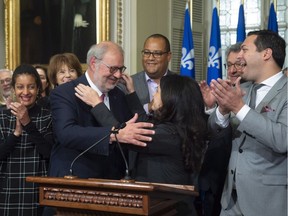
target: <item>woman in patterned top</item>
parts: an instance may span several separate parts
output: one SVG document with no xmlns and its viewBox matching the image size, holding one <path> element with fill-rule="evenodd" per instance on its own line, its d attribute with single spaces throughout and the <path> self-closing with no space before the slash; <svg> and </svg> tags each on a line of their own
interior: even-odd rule
<svg viewBox="0 0 288 216">
<path fill-rule="evenodd" d="M 47 172 L 50 150 L 53 144 L 52 123 L 50 111 L 36 104 L 36 100 L 41 94 L 42 87 L 40 78 L 35 68 L 29 65 L 21 65 L 15 69 L 12 78 L 12 86 L 14 90 L 16 101 L 11 103 L 9 110 L 3 110 L 0 114 L 0 216 L 9 215 L 26 216 L 42 215 L 42 210 L 38 203 L 38 187 L 33 183 L 26 182 L 25 179 L 28 176 L 46 176 Z"/>
</svg>

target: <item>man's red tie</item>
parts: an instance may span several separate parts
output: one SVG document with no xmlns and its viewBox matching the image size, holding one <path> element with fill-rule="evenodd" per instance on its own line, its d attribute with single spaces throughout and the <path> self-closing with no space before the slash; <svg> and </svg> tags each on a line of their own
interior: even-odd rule
<svg viewBox="0 0 288 216">
<path fill-rule="evenodd" d="M 101 101 L 103 102 L 105 97 L 105 94 L 101 93 L 103 94 L 100 96 Z"/>
</svg>

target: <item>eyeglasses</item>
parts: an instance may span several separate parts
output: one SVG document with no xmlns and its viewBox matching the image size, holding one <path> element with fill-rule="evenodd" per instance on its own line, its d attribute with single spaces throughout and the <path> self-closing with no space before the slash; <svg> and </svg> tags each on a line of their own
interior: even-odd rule
<svg viewBox="0 0 288 216">
<path fill-rule="evenodd" d="M 10 84 L 12 80 L 11 78 L 5 78 L 7 79 L 0 80 L 0 82 L 3 86 L 4 83 Z"/>
<path fill-rule="evenodd" d="M 246 64 L 238 62 L 237 62 L 233 64 L 229 63 L 227 65 L 225 64 L 224 63 L 225 69 L 231 69 L 233 66 L 236 70 L 240 70 L 243 69 L 246 65 Z"/>
<path fill-rule="evenodd" d="M 169 53 L 169 52 L 156 51 L 152 52 L 147 50 L 142 50 L 142 54 L 145 58 L 149 58 L 151 54 L 154 58 L 159 58 L 163 55 Z"/>
<path fill-rule="evenodd" d="M 124 71 L 126 70 L 126 67 L 124 66 L 120 67 L 114 66 L 110 66 L 104 62 L 103 61 L 99 61 L 106 66 L 109 70 L 111 74 L 114 74 L 119 70 L 121 74 L 125 72 Z"/>
</svg>

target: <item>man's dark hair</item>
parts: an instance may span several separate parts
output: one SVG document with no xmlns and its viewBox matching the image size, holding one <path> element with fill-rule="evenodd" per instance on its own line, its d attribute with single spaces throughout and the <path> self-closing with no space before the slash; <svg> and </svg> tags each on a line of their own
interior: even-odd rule
<svg viewBox="0 0 288 216">
<path fill-rule="evenodd" d="M 198 84 L 195 80 L 188 77 L 175 75 L 162 76 L 160 83 L 162 106 L 160 109 L 155 111 L 154 116 L 155 123 L 171 123 L 176 127 L 182 142 L 182 147 L 181 145 L 184 163 L 186 170 L 198 172 L 200 169 L 204 150 L 206 147 L 205 137 L 206 139 L 206 122 L 204 101 Z"/>
<path fill-rule="evenodd" d="M 253 31 L 248 33 L 248 36 L 255 35 L 257 36 L 254 42 L 257 48 L 257 51 L 260 52 L 268 48 L 272 49 L 272 56 L 275 61 L 280 68 L 282 68 L 285 60 L 286 53 L 285 49 L 286 45 L 285 40 L 276 33 L 269 30 L 260 30 L 258 31 Z"/>
<path fill-rule="evenodd" d="M 161 34 L 153 34 L 149 36 L 145 41 L 145 44 L 147 40 L 151 38 L 160 38 L 164 40 L 165 42 L 165 50 L 166 52 L 170 52 L 171 48 L 170 50 L 170 43 L 168 39 L 168 38 Z"/>
</svg>

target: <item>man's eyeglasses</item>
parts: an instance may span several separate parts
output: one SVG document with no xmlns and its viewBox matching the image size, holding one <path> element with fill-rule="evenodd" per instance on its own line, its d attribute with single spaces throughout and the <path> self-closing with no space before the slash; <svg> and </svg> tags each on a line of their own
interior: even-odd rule
<svg viewBox="0 0 288 216">
<path fill-rule="evenodd" d="M 124 71 L 126 70 L 126 67 L 124 66 L 120 67 L 114 66 L 110 66 L 104 62 L 103 61 L 99 61 L 106 66 L 109 70 L 111 74 L 114 74 L 119 70 L 121 74 L 125 72 Z"/>
<path fill-rule="evenodd" d="M 142 50 L 142 54 L 145 58 L 149 58 L 151 54 L 154 58 L 159 58 L 163 55 L 169 53 L 169 52 L 156 51 L 152 52 L 147 50 Z"/>
<path fill-rule="evenodd" d="M 7 79 L 0 80 L 0 84 L 4 85 L 2 84 L 6 83 L 9 84 L 13 81 L 12 80 L 11 78 L 5 78 Z"/>
<path fill-rule="evenodd" d="M 226 70 L 227 69 L 231 69 L 233 67 L 237 69 L 235 70 L 240 70 L 244 68 L 246 65 L 246 64 L 238 62 L 237 62 L 233 64 L 230 63 L 226 64 L 224 64 Z"/>
</svg>

